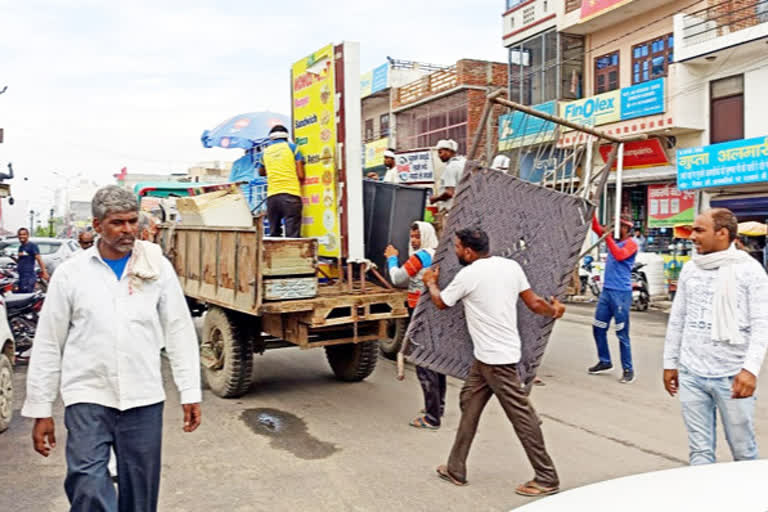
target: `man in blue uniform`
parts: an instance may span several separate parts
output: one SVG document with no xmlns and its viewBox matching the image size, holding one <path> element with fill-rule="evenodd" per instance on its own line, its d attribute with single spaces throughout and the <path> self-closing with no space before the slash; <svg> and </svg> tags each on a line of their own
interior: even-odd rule
<svg viewBox="0 0 768 512">
<path fill-rule="evenodd" d="M 35 261 L 40 266 L 42 279 L 47 281 L 49 278 L 45 265 L 41 257 L 39 249 L 37 245 L 29 241 L 29 231 L 25 228 L 20 228 L 17 233 L 20 244 L 16 261 L 19 278 L 18 289 L 19 293 L 30 293 L 34 291 L 37 278 L 35 270 Z"/>
<path fill-rule="evenodd" d="M 607 340 L 608 325 L 613 317 L 617 336 L 620 343 L 620 350 L 623 373 L 620 383 L 632 383 L 635 377 L 632 361 L 629 332 L 630 328 L 629 318 L 632 301 L 632 292 L 631 273 L 638 250 L 637 244 L 631 237 L 632 221 L 622 218 L 620 225 L 620 238 L 618 242 L 610 235 L 605 239 L 609 249 L 604 276 L 604 285 L 599 299 L 593 324 L 593 333 L 597 347 L 599 362 L 587 371 L 593 375 L 610 371 L 613 367 Z M 603 235 L 604 229 L 594 216 L 592 229 L 599 236 Z"/>
</svg>

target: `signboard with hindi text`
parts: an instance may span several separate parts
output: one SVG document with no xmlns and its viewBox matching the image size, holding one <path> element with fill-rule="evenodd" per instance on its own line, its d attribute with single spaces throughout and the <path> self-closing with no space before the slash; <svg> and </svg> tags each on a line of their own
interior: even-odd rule
<svg viewBox="0 0 768 512">
<path fill-rule="evenodd" d="M 692 224 L 695 216 L 695 193 L 682 191 L 670 183 L 659 185 L 648 185 L 647 189 L 648 211 L 648 228 L 668 228 L 680 224 Z"/>
<path fill-rule="evenodd" d="M 388 150 L 389 140 L 387 136 L 383 138 L 379 139 L 365 144 L 364 155 L 364 168 L 368 169 L 384 165 L 384 153 Z"/>
<path fill-rule="evenodd" d="M 434 182 L 434 168 L 432 158 L 432 150 L 423 150 L 400 153 L 396 155 L 396 166 L 401 183 L 409 184 L 410 183 L 427 183 Z"/>
<path fill-rule="evenodd" d="M 329 45 L 294 63 L 292 70 L 293 136 L 305 158 L 306 177 L 302 187 L 303 206 L 301 237 L 316 237 L 320 243 L 319 252 L 321 256 L 338 257 L 341 253 L 339 217 L 337 194 L 336 151 L 337 140 L 335 75 L 333 46 Z"/>
<path fill-rule="evenodd" d="M 677 151 L 677 166 L 678 186 L 681 190 L 685 190 L 738 185 L 745 185 L 753 183 L 768 182 L 768 136 L 731 141 L 707 146 L 682 149 Z"/>
</svg>

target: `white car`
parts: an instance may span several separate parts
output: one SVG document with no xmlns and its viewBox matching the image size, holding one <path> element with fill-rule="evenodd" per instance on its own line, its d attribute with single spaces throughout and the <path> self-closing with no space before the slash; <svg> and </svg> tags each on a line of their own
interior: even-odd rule
<svg viewBox="0 0 768 512">
<path fill-rule="evenodd" d="M 13 384 L 13 367 L 15 363 L 15 343 L 7 319 L 5 301 L 0 297 L 0 345 L 1 349 L 0 354 L 0 433 L 7 429 L 12 418 L 13 412 L 14 391 Z"/>
<path fill-rule="evenodd" d="M 80 247 L 75 240 L 69 239 L 45 238 L 31 237 L 29 241 L 37 245 L 48 273 L 52 274 L 56 267 L 79 251 Z M 10 256 L 17 256 L 19 245 L 19 240 L 15 237 L 10 237 L 0 241 L 0 266 L 14 263 Z"/>
</svg>

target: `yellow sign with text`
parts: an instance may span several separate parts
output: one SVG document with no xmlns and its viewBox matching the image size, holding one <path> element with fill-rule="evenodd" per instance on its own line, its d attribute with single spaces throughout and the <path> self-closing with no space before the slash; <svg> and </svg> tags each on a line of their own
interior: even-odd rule
<svg viewBox="0 0 768 512">
<path fill-rule="evenodd" d="M 364 168 L 367 169 L 383 165 L 384 163 L 384 154 L 387 150 L 389 145 L 389 141 L 387 137 L 385 137 L 365 144 Z"/>
<path fill-rule="evenodd" d="M 302 187 L 303 208 L 301 236 L 319 238 L 319 255 L 330 257 L 339 257 L 341 253 L 337 192 L 337 177 L 335 159 L 337 136 L 335 116 L 335 82 L 333 46 L 329 45 L 295 63 L 292 68 L 292 105 L 294 137 L 305 159 L 306 178 Z"/>
</svg>

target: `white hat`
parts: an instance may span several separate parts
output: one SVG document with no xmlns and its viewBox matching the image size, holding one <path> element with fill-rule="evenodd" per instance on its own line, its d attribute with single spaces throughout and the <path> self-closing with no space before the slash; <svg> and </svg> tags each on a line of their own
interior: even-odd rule
<svg viewBox="0 0 768 512">
<path fill-rule="evenodd" d="M 446 139 L 438 141 L 436 148 L 438 150 L 443 149 L 447 149 L 454 152 L 458 151 L 458 143 L 453 140 L 449 139 L 445 140 Z"/>
<path fill-rule="evenodd" d="M 383 156 L 385 157 L 394 158 L 392 159 L 396 158 L 396 156 L 394 152 L 390 150 L 388 150 L 384 152 Z"/>
<path fill-rule="evenodd" d="M 491 166 L 492 169 L 504 172 L 508 171 L 510 166 L 510 158 L 502 154 L 498 154 L 494 159 Z"/>
</svg>

